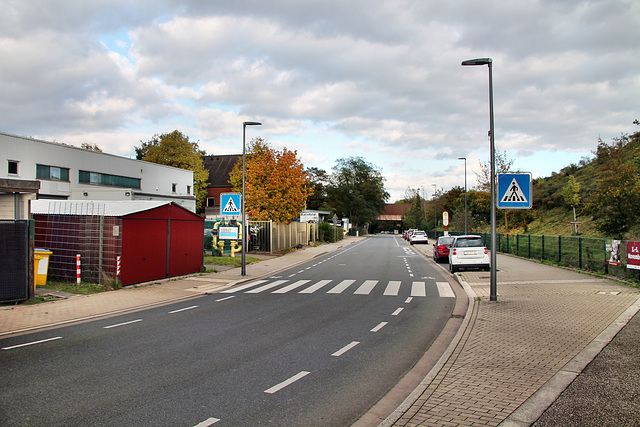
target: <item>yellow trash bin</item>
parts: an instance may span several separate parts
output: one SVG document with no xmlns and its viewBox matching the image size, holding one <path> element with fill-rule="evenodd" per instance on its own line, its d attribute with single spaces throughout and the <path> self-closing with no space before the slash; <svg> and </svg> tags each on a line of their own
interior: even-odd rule
<svg viewBox="0 0 640 427">
<path fill-rule="evenodd" d="M 49 258 L 52 252 L 45 249 L 37 249 L 37 247 L 34 251 L 34 270 L 35 286 L 42 286 L 46 284 L 47 278 Z"/>
</svg>

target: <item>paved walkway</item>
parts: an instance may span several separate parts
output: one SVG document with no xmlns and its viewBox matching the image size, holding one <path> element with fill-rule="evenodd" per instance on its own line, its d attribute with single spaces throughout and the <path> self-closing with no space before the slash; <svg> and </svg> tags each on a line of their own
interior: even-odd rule
<svg viewBox="0 0 640 427">
<path fill-rule="evenodd" d="M 489 272 L 461 272 L 456 275 L 469 297 L 469 309 L 457 335 L 438 363 L 414 392 L 391 416 L 381 422 L 380 426 L 529 426 L 541 414 L 640 308 L 640 290 L 612 281 L 498 254 L 498 302 L 489 302 Z M 176 301 L 233 286 L 240 282 L 271 274 L 329 252 L 337 250 L 362 238 L 349 238 L 341 242 L 292 252 L 285 256 L 270 258 L 247 266 L 247 276 L 241 277 L 239 267 L 217 273 L 165 280 L 89 296 L 75 296 L 57 301 L 29 306 L 0 306 L 0 336 L 68 323 Z M 431 245 L 419 248 L 430 258 Z"/>
<path fill-rule="evenodd" d="M 463 326 L 456 341 L 442 358 L 439 365 L 397 411 L 381 424 L 399 426 L 530 426 L 640 308 L 640 290 L 609 280 L 498 254 L 498 302 L 489 302 L 489 272 L 463 272 L 456 275 L 472 300 Z"/>
</svg>

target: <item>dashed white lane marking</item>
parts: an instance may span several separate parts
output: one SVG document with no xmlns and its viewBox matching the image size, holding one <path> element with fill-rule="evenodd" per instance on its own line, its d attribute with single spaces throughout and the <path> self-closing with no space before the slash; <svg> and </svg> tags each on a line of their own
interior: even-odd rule
<svg viewBox="0 0 640 427">
<path fill-rule="evenodd" d="M 302 371 L 290 378 L 264 391 L 264 393 L 271 394 L 275 393 L 284 388 L 299 380 L 309 374 L 311 373 L 307 371 Z"/>
<path fill-rule="evenodd" d="M 192 306 L 180 309 L 174 310 L 169 312 L 169 314 L 173 314 L 189 310 L 194 309 L 199 307 L 196 305 L 194 306 Z"/>
<path fill-rule="evenodd" d="M 144 319 L 137 319 L 135 320 L 121 323 L 103 327 L 105 329 L 109 329 L 113 328 L 127 325 L 139 322 L 140 322 Z"/>
<path fill-rule="evenodd" d="M 382 329 L 382 328 L 388 324 L 388 322 L 382 322 L 377 325 L 377 326 L 370 330 L 370 332 L 377 332 Z"/>
<path fill-rule="evenodd" d="M 395 310 L 392 314 L 392 316 L 396 316 L 400 314 L 404 309 L 405 308 L 399 308 Z"/>
<path fill-rule="evenodd" d="M 210 418 L 194 426 L 195 427 L 208 427 L 220 421 L 220 419 L 214 418 Z"/>
<path fill-rule="evenodd" d="M 455 298 L 455 295 L 450 286 L 447 282 L 436 282 L 437 287 L 438 291 L 440 297 L 445 298 Z"/>
<path fill-rule="evenodd" d="M 335 352 L 330 356 L 333 356 L 338 357 L 342 355 L 348 351 L 353 348 L 361 342 L 355 341 L 354 341 L 349 344 L 345 346 L 339 350 Z"/>
<path fill-rule="evenodd" d="M 2 350 L 9 350 L 22 347 L 38 344 L 56 340 L 61 339 L 63 338 L 61 337 L 52 337 L 54 338 L 50 338 L 31 342 L 21 344 L 2 348 Z"/>
<path fill-rule="evenodd" d="M 405 300 L 405 304 L 407 304 L 411 302 L 413 298 L 414 297 L 409 297 Z"/>
<path fill-rule="evenodd" d="M 214 300 L 217 302 L 219 302 L 234 298 L 236 297 L 234 296 L 227 296 L 229 297 L 225 297 L 220 299 Z"/>
</svg>

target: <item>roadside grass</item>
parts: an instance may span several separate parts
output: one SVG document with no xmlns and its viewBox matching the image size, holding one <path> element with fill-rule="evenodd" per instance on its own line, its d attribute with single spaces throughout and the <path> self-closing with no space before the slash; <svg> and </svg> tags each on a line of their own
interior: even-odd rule
<svg viewBox="0 0 640 427">
<path fill-rule="evenodd" d="M 85 295 L 93 294 L 113 290 L 119 287 L 110 281 L 104 284 L 90 283 L 83 282 L 79 283 L 71 282 L 47 281 L 43 288 L 51 290 L 60 291 L 76 294 Z"/>
<path fill-rule="evenodd" d="M 237 267 L 241 267 L 241 257 L 219 256 L 204 256 L 204 265 L 220 265 Z M 247 264 L 249 264 L 262 261 L 258 258 L 246 256 L 245 259 Z"/>
</svg>

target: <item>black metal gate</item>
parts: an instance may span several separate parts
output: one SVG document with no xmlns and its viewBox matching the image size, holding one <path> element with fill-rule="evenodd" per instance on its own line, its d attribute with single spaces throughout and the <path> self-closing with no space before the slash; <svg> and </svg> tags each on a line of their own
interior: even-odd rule
<svg viewBox="0 0 640 427">
<path fill-rule="evenodd" d="M 34 288 L 32 235 L 33 237 L 33 222 L 26 220 L 0 220 L 0 302 L 24 301 L 33 296 Z"/>
</svg>

